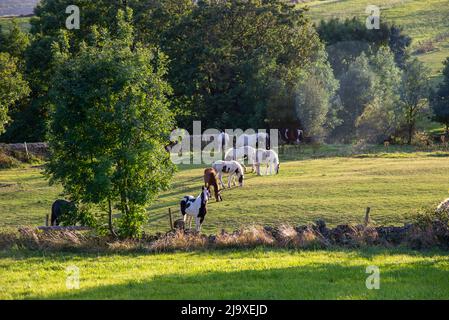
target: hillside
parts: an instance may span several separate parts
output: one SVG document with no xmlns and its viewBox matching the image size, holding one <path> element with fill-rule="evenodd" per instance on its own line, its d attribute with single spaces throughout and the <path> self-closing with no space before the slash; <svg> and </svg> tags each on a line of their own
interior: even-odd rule
<svg viewBox="0 0 449 320">
<path fill-rule="evenodd" d="M 40 0 L 1 0 L 0 3 L 0 17 L 5 16 L 12 16 L 29 15 L 33 13 L 33 10 L 36 5 L 39 1 Z"/>
<path fill-rule="evenodd" d="M 390 22 L 402 26 L 407 34 L 413 38 L 412 51 L 417 57 L 431 67 L 433 75 L 437 77 L 441 74 L 442 63 L 449 55 L 449 0 L 429 0 L 425 1 L 421 0 L 326 0 L 324 1 L 312 1 L 305 4 L 299 4 L 299 6 L 305 6 L 309 7 L 309 14 L 316 23 L 323 19 L 338 18 L 342 19 L 349 18 L 354 16 L 364 18 L 368 17 L 365 11 L 367 5 L 376 5 L 380 7 L 381 13 L 381 22 L 383 18 Z M 417 54 L 416 50 L 425 46 L 429 52 Z M 426 41 L 428 45 L 423 45 Z"/>
</svg>

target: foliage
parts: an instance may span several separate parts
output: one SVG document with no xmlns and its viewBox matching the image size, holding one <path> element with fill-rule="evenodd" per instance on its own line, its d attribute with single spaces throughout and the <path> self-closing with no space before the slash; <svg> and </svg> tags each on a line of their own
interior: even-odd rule
<svg viewBox="0 0 449 320">
<path fill-rule="evenodd" d="M 449 134 L 449 56 L 444 63 L 445 66 L 443 72 L 443 80 L 436 91 L 433 93 L 431 102 L 432 108 L 436 121 L 443 123 L 446 127 L 446 134 Z"/>
<path fill-rule="evenodd" d="M 266 127 L 266 120 L 271 124 L 284 121 L 290 121 L 294 115 L 294 90 L 299 72 L 320 48 L 317 34 L 301 10 L 296 10 L 290 4 L 275 0 L 262 1 L 258 0 L 245 1 L 241 0 L 219 2 L 211 1 L 199 1 L 190 14 L 182 17 L 181 21 L 168 31 L 161 46 L 172 60 L 169 66 L 169 80 L 173 87 L 179 123 L 183 127 L 190 128 L 192 118 L 202 120 L 204 126 L 220 128 L 231 127 Z"/>
<path fill-rule="evenodd" d="M 322 141 L 325 137 L 334 126 L 339 123 L 336 114 L 339 111 L 336 97 L 336 93 L 339 85 L 333 74 L 332 69 L 327 61 L 327 55 L 323 49 L 319 56 L 306 69 L 304 76 L 302 76 L 296 88 L 296 107 L 297 117 L 300 121 L 306 135 L 314 138 L 315 141 Z"/>
<path fill-rule="evenodd" d="M 52 83 L 51 97 L 55 106 L 50 127 L 49 143 L 52 154 L 51 159 L 47 166 L 47 174 L 51 176 L 53 182 L 61 182 L 65 192 L 73 201 L 95 204 L 108 213 L 111 221 L 113 208 L 120 210 L 122 216 L 118 223 L 119 233 L 127 238 L 138 235 L 146 218 L 145 208 L 153 201 L 159 192 L 167 187 L 174 169 L 164 148 L 169 131 L 173 124 L 166 97 L 170 92 L 170 88 L 163 79 L 165 72 L 165 57 L 155 51 L 133 42 L 132 26 L 127 21 L 131 21 L 132 16 L 128 10 L 126 16 L 119 10 L 116 37 L 98 38 L 99 34 L 92 35 L 98 44 L 92 46 L 82 45 L 79 53 L 68 59 L 59 67 Z M 153 68 L 156 60 L 159 68 Z M 110 228 L 112 233 L 112 224 L 110 220 Z"/>
<path fill-rule="evenodd" d="M 428 99 L 430 91 L 429 75 L 430 71 L 424 64 L 415 58 L 406 62 L 402 76 L 401 87 L 400 89 L 401 101 L 400 105 L 402 114 L 405 120 L 405 123 L 408 129 L 408 135 L 407 140 L 408 144 L 411 144 L 418 116 L 423 112 L 428 105 Z"/>
<path fill-rule="evenodd" d="M 358 138 L 362 138 L 371 143 L 378 143 L 391 136 L 401 124 L 401 115 L 398 107 L 399 101 L 399 87 L 401 80 L 401 71 L 396 65 L 394 59 L 394 55 L 388 47 L 381 47 L 376 53 L 371 56 L 370 61 L 371 70 L 376 77 L 372 95 L 372 100 L 365 105 L 362 113 L 357 119 L 355 124 L 357 130 Z"/>
<path fill-rule="evenodd" d="M 408 48 L 411 43 L 411 39 L 408 35 L 404 34 L 402 28 L 395 25 L 391 25 L 381 20 L 380 29 L 367 29 L 364 20 L 354 17 L 351 19 L 347 18 L 343 21 L 338 18 L 334 18 L 327 21 L 322 20 L 317 27 L 320 38 L 326 45 L 329 53 L 331 63 L 337 77 L 348 69 L 349 64 L 363 52 L 367 52 L 370 48 L 378 48 L 384 46 L 388 46 L 393 53 L 395 62 L 399 67 L 403 67 L 405 61 L 408 57 Z"/>
<path fill-rule="evenodd" d="M 0 52 L 0 79 L 3 79 L 0 83 L 0 133 L 3 133 L 5 129 L 4 127 L 9 119 L 8 112 L 10 107 L 17 101 L 28 95 L 29 91 L 28 85 L 17 68 L 17 59 L 11 56 L 7 53 Z"/>
<path fill-rule="evenodd" d="M 16 159 L 13 157 L 2 151 L 0 151 L 0 169 L 8 169 L 18 167 L 20 166 L 20 162 Z"/>
</svg>

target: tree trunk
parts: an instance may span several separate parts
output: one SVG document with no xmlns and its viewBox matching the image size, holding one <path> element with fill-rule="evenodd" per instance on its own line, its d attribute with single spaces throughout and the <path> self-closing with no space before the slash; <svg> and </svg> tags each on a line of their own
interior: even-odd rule
<svg viewBox="0 0 449 320">
<path fill-rule="evenodd" d="M 109 230 L 110 232 L 113 237 L 117 237 L 117 235 L 114 230 L 113 228 L 112 217 L 112 204 L 110 199 L 108 199 L 108 222 Z"/>
<path fill-rule="evenodd" d="M 408 132 L 408 145 L 411 145 L 412 141 L 413 131 L 414 126 L 411 122 L 409 125 Z"/>
</svg>

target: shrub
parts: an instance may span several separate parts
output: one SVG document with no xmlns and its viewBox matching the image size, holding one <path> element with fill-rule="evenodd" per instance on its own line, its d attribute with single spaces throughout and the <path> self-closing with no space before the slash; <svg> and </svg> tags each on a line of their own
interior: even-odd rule
<svg viewBox="0 0 449 320">
<path fill-rule="evenodd" d="M 20 166 L 20 162 L 16 159 L 3 152 L 0 151 L 0 169 L 4 169 L 15 168 Z"/>
<path fill-rule="evenodd" d="M 407 234 L 406 240 L 409 246 L 413 248 L 425 248 L 438 247 L 449 248 L 449 210 L 424 209 L 416 214 L 411 216 L 412 223 Z"/>
</svg>

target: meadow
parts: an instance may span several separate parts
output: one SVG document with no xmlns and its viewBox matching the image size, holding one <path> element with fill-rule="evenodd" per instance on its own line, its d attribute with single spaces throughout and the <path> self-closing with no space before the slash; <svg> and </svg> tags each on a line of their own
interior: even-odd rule
<svg viewBox="0 0 449 320">
<path fill-rule="evenodd" d="M 449 256 L 448 252 L 434 251 L 422 252 L 379 249 L 320 251 L 300 251 L 260 248 L 250 250 L 231 250 L 167 253 L 154 255 L 150 254 L 109 255 L 69 253 L 46 253 L 19 251 L 0 252 L 0 299 L 227 299 L 449 299 Z M 368 290 L 365 284 L 367 276 L 366 267 L 373 265 L 380 268 L 380 289 Z M 67 289 L 66 284 L 66 268 L 74 266 L 79 269 L 79 289 Z"/>
<path fill-rule="evenodd" d="M 0 251 L 0 299 L 449 299 L 449 253 L 441 250 L 419 251 L 402 248 L 382 248 L 368 247 L 357 249 L 295 250 L 259 246 L 252 249 L 197 250 L 190 252 L 149 253 L 141 252 L 130 253 L 66 251 L 31 251 L 14 247 Z M 248 173 L 244 188 L 236 188 L 223 192 L 224 202 L 210 204 L 203 229 L 205 233 L 219 232 L 222 228 L 229 230 L 247 224 L 307 223 L 322 218 L 332 225 L 343 223 L 362 221 L 365 207 L 370 206 L 376 224 L 401 224 L 407 221 L 407 215 L 421 207 L 432 206 L 447 197 L 449 174 L 449 152 L 419 152 L 407 150 L 348 155 L 349 149 L 343 150 L 334 146 L 325 146 L 318 150 L 307 149 L 286 151 L 282 156 L 280 175 L 274 176 L 256 176 Z M 42 166 L 27 166 L 0 171 L 0 199 L 1 229 L 16 229 L 18 225 L 42 225 L 53 201 L 61 191 L 60 186 L 49 186 L 41 172 Z M 168 231 L 167 209 L 171 206 L 175 210 L 181 197 L 187 193 L 197 194 L 202 184 L 203 165 L 185 165 L 180 167 L 171 189 L 161 195 L 149 210 L 148 233 Z M 368 290 L 365 285 L 366 266 L 380 267 L 380 290 Z M 76 266 L 80 272 L 80 290 L 70 290 L 66 287 L 67 267 Z"/>
<path fill-rule="evenodd" d="M 363 154 L 348 156 L 332 156 L 333 149 L 330 145 L 314 155 L 310 149 L 285 152 L 281 157 L 281 167 L 279 175 L 267 176 L 259 176 L 247 172 L 244 187 L 227 190 L 223 192 L 224 201 L 218 203 L 213 199 L 210 203 L 203 230 L 208 233 L 218 232 L 222 229 L 232 230 L 248 224 L 277 225 L 284 223 L 299 224 L 310 223 L 322 218 L 331 226 L 346 223 L 358 223 L 362 221 L 366 207 L 371 207 L 372 218 L 379 224 L 390 225 L 400 225 L 407 221 L 407 216 L 422 208 L 435 206 L 442 200 L 448 197 L 449 163 L 447 152 L 396 152 Z M 62 191 L 59 185 L 50 186 L 42 174 L 42 166 L 25 166 L 24 167 L 0 171 L 0 209 L 1 215 L 0 228 L 14 228 L 20 225 L 43 225 L 52 203 Z M 149 209 L 149 219 L 145 230 L 151 233 L 167 231 L 169 227 L 168 208 L 172 209 L 175 218 L 180 218 L 179 202 L 182 197 L 189 194 L 198 195 L 203 184 L 202 176 L 205 165 L 181 165 L 169 190 L 162 193 Z"/>
</svg>

